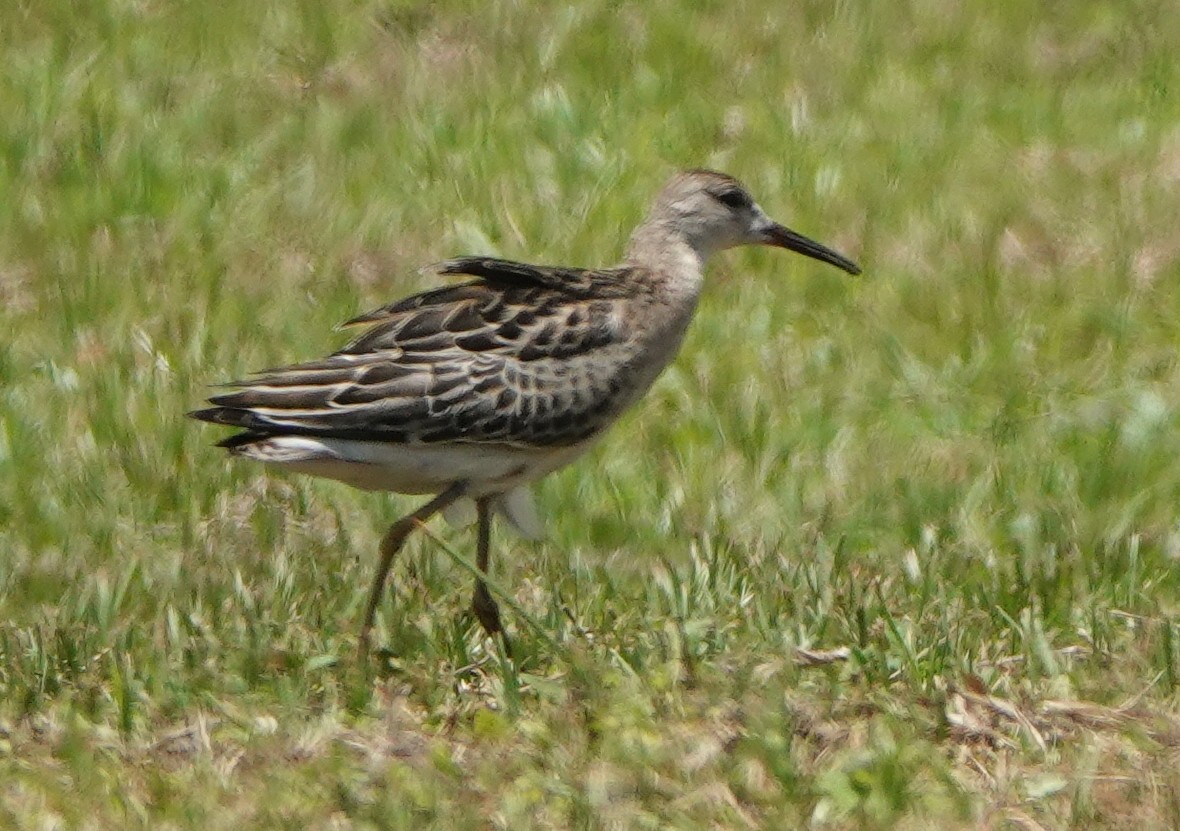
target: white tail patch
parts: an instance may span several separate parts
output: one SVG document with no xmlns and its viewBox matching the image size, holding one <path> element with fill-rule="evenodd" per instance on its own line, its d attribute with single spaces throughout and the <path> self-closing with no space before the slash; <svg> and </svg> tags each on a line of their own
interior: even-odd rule
<svg viewBox="0 0 1180 831">
<path fill-rule="evenodd" d="M 284 436 L 262 439 L 230 449 L 231 454 L 273 464 L 291 464 L 316 461 L 335 458 L 320 441 L 296 436 Z"/>
<path fill-rule="evenodd" d="M 521 486 L 496 497 L 492 501 L 492 508 L 495 514 L 504 518 L 515 531 L 527 540 L 534 541 L 544 538 L 545 530 L 538 511 L 532 491 L 526 486 Z M 457 500 L 446 507 L 442 512 L 444 519 L 453 527 L 460 529 L 473 525 L 478 518 L 474 500 L 465 498 Z"/>
<path fill-rule="evenodd" d="M 544 537 L 545 529 L 537 508 L 533 492 L 526 484 L 507 492 L 495 498 L 493 504 L 497 513 L 504 517 L 513 528 L 526 539 L 535 541 Z"/>
<path fill-rule="evenodd" d="M 442 514 L 447 523 L 457 529 L 463 529 L 475 523 L 477 519 L 477 513 L 474 501 L 466 498 L 460 498 L 443 509 Z"/>
</svg>

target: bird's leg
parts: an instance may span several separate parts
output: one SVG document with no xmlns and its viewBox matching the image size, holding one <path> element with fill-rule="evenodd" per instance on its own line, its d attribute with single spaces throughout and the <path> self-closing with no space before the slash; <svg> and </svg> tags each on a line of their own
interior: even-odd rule
<svg viewBox="0 0 1180 831">
<path fill-rule="evenodd" d="M 472 609 L 484 630 L 489 636 L 494 637 L 498 634 L 502 637 L 506 652 L 511 658 L 511 650 L 507 635 L 504 630 L 498 605 L 490 593 L 483 576 L 488 573 L 490 553 L 491 507 L 489 498 L 483 498 L 476 501 L 478 518 L 477 567 L 481 574 L 477 579 L 472 601 Z"/>
<path fill-rule="evenodd" d="M 466 487 L 464 482 L 456 482 L 417 510 L 403 517 L 392 524 L 380 543 L 381 556 L 371 589 L 359 640 L 360 651 L 362 656 L 368 653 L 370 633 L 389 571 L 396 555 L 411 532 L 434 515 L 447 507 L 462 496 Z"/>
</svg>

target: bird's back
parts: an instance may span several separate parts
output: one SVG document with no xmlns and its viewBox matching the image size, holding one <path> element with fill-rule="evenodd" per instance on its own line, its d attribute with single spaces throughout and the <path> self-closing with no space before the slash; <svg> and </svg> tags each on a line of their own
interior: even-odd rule
<svg viewBox="0 0 1180 831">
<path fill-rule="evenodd" d="M 486 258 L 464 258 L 440 264 L 439 273 L 475 276 L 476 280 L 415 295 L 349 321 L 371 327 L 333 355 L 320 360 L 263 371 L 249 379 L 229 384 L 236 390 L 211 398 L 212 407 L 194 413 L 195 418 L 245 429 L 222 443 L 233 448 L 280 434 L 399 443 L 481 442 L 536 447 L 577 445 L 604 428 L 636 394 L 628 372 L 642 339 L 626 306 L 641 302 L 646 288 L 633 269 L 590 270 L 542 267 Z"/>
</svg>

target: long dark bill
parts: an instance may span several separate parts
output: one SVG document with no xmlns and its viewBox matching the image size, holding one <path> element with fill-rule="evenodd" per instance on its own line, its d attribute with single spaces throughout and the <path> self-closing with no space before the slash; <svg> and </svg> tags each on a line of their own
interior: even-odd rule
<svg viewBox="0 0 1180 831">
<path fill-rule="evenodd" d="M 776 224 L 766 231 L 767 244 L 784 248 L 827 263 L 835 266 L 853 275 L 861 275 L 861 269 L 857 264 L 829 248 L 784 226 Z"/>
</svg>

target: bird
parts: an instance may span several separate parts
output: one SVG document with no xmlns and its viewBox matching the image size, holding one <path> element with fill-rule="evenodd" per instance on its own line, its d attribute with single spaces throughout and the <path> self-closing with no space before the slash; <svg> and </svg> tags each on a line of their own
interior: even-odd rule
<svg viewBox="0 0 1180 831">
<path fill-rule="evenodd" d="M 857 275 L 862 269 L 847 257 L 770 219 L 741 182 L 726 173 L 694 168 L 671 176 L 632 235 L 621 264 L 606 269 L 546 266 L 482 256 L 457 257 L 423 269 L 441 276 L 466 278 L 385 305 L 342 324 L 368 328 L 329 357 L 260 371 L 223 386 L 231 391 L 209 397 L 209 406 L 187 414 L 195 419 L 240 429 L 217 444 L 234 456 L 292 472 L 333 479 L 364 490 L 430 496 L 429 500 L 393 523 L 382 538 L 358 640 L 361 655 L 368 653 L 375 618 L 394 559 L 410 534 L 438 513 L 459 523 L 475 514 L 477 577 L 470 608 L 488 636 L 509 644 L 498 605 L 488 589 L 491 521 L 498 516 L 528 539 L 542 533 L 531 485 L 586 453 L 618 418 L 645 393 L 678 352 L 701 295 L 706 260 L 721 250 L 744 245 L 782 247 Z"/>
</svg>

